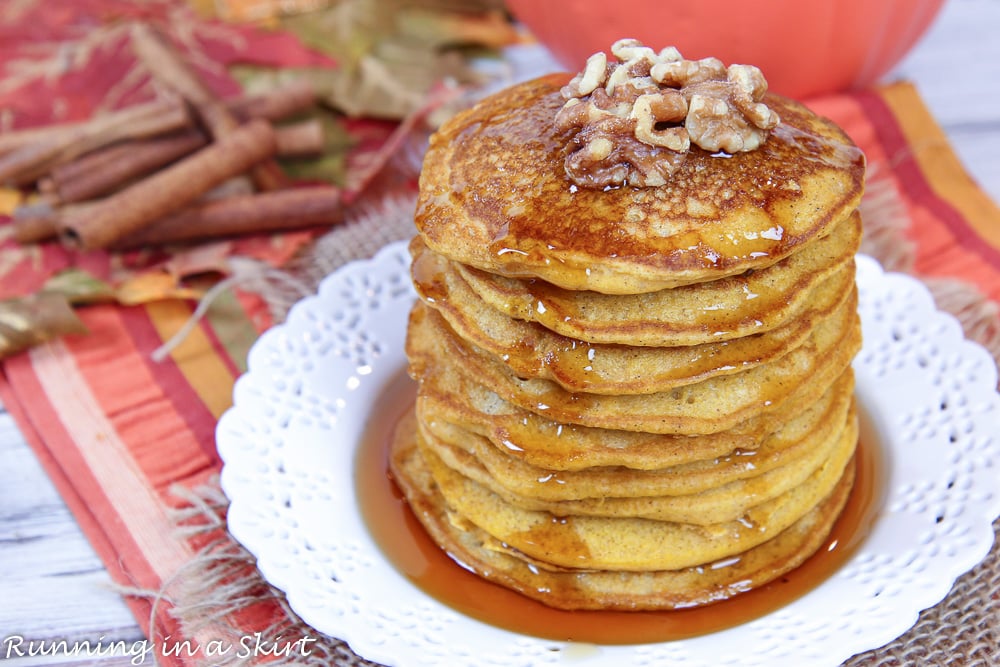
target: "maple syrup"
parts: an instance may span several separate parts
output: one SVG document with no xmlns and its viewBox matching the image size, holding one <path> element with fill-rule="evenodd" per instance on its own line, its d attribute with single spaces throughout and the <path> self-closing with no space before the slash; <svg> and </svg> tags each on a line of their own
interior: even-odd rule
<svg viewBox="0 0 1000 667">
<path fill-rule="evenodd" d="M 391 479 L 388 470 L 388 451 L 395 425 L 412 405 L 416 385 L 402 374 L 386 387 L 375 414 L 371 416 L 355 460 L 356 486 L 361 513 L 373 537 L 389 562 L 415 585 L 445 605 L 478 620 L 517 633 L 556 640 L 608 645 L 663 642 L 712 633 L 746 623 L 783 607 L 816 587 L 840 568 L 871 531 L 881 507 L 885 474 L 877 435 L 862 406 L 860 440 L 856 457 L 857 477 L 849 501 L 821 549 L 798 568 L 761 587 L 708 606 L 680 610 L 636 612 L 612 611 L 566 611 L 554 609 L 486 580 L 460 566 L 430 539 Z"/>
</svg>

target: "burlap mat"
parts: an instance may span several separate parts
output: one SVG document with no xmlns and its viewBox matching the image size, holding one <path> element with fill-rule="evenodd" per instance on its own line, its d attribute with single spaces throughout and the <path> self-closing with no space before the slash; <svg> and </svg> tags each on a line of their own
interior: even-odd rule
<svg viewBox="0 0 1000 667">
<path fill-rule="evenodd" d="M 997 541 L 985 561 L 960 578 L 948 596 L 936 606 L 923 612 L 911 630 L 887 645 L 855 656 L 843 664 L 855 666 L 944 665 L 979 666 L 1000 665 L 1000 549 Z M 268 631 L 287 636 L 314 634 L 287 606 L 281 593 L 266 584 L 253 564 L 253 558 L 223 531 L 225 498 L 215 490 L 209 503 L 205 497 L 193 500 L 194 514 L 217 517 L 203 525 L 207 531 L 216 530 L 216 539 L 206 547 L 207 560 L 193 562 L 185 577 L 192 584 L 186 593 L 172 595 L 176 614 L 187 626 L 196 626 L 207 617 L 217 618 L 262 600 L 277 600 L 285 615 Z M 384 197 L 380 206 L 354 212 L 351 222 L 323 236 L 290 266 L 290 280 L 268 274 L 259 276 L 244 286 L 264 295 L 279 322 L 293 303 L 312 290 L 324 276 L 350 260 L 369 257 L 388 242 L 412 237 L 413 194 L 409 192 Z M 881 259 L 888 268 L 895 269 L 908 263 L 899 250 L 904 246 L 897 209 L 879 204 L 873 208 L 870 199 L 865 214 L 868 243 L 862 250 Z M 319 641 L 305 663 L 319 665 L 375 665 L 355 654 L 341 640 L 325 638 Z M 939 307 L 957 314 L 968 334 L 983 328 L 970 315 L 969 303 L 976 298 L 973 287 L 964 296 L 953 288 L 939 302 Z M 210 572 L 225 563 L 247 570 L 239 585 L 221 584 Z M 240 633 L 237 628 L 228 628 L 234 637 Z M 1000 520 L 994 523 L 994 533 L 1000 528 Z"/>
</svg>

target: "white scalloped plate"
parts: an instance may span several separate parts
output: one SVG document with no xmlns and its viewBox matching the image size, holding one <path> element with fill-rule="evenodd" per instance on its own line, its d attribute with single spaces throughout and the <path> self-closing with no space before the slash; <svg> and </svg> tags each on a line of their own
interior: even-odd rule
<svg viewBox="0 0 1000 667">
<path fill-rule="evenodd" d="M 985 557 L 993 541 L 992 521 L 1000 512 L 999 475 L 993 461 L 1000 460 L 1000 400 L 995 363 L 982 348 L 965 340 L 954 318 L 937 310 L 923 286 L 906 275 L 884 274 L 873 259 L 858 257 L 858 278 L 865 345 L 855 362 L 859 397 L 883 445 L 887 471 L 884 508 L 867 540 L 841 569 L 807 595 L 762 618 L 712 635 L 660 644 L 581 647 L 512 633 L 466 617 L 421 592 L 389 564 L 371 538 L 356 505 L 353 474 L 355 449 L 381 395 L 405 367 L 403 348 L 406 319 L 413 297 L 404 242 L 385 247 L 374 259 L 349 264 L 324 280 L 317 295 L 303 300 L 292 310 L 287 322 L 266 332 L 250 351 L 248 372 L 236 383 L 233 406 L 218 423 L 217 442 L 224 464 L 221 483 L 231 502 L 228 518 L 230 532 L 255 555 L 264 578 L 286 593 L 293 609 L 317 631 L 345 639 L 360 656 L 390 665 L 525 665 L 570 663 L 580 667 L 665 664 L 712 666 L 794 664 L 799 667 L 836 665 L 854 654 L 883 645 L 912 627 L 920 611 L 941 601 L 959 576 Z"/>
</svg>

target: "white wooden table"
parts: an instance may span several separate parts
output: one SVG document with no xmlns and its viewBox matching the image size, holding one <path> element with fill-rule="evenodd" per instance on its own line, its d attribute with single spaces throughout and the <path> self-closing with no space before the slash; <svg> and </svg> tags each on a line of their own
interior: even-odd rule
<svg viewBox="0 0 1000 667">
<path fill-rule="evenodd" d="M 0 458 L 7 472 L 0 488 L 0 662 L 4 661 L 4 639 L 14 635 L 37 640 L 82 639 L 139 641 L 141 634 L 127 607 L 112 589 L 109 577 L 7 413 L 0 411 Z M 950 0 L 932 29 L 888 79 L 904 78 L 915 82 L 931 111 L 946 132 L 967 169 L 994 200 L 1000 202 L 1000 0 Z M 36 657 L 7 661 L 11 665 L 70 664 L 71 658 Z M 126 656 L 94 662 L 103 667 L 131 664 Z"/>
</svg>

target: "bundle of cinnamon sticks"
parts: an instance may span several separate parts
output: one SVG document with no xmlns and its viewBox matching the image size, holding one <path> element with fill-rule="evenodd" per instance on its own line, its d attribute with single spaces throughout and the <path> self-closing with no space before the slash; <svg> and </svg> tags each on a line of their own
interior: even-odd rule
<svg viewBox="0 0 1000 667">
<path fill-rule="evenodd" d="M 0 134 L 0 185 L 38 188 L 39 200 L 14 212 L 14 238 L 25 244 L 57 238 L 79 249 L 122 248 L 336 223 L 342 219 L 343 204 L 340 189 L 332 185 L 292 187 L 276 162 L 276 156 L 316 155 L 325 147 L 320 121 L 306 121 L 278 127 L 273 124 L 315 105 L 316 93 L 307 82 L 293 83 L 258 96 L 223 101 L 213 94 L 165 37 L 146 24 L 136 24 L 130 37 L 134 52 L 161 86 L 172 94 L 166 99 L 130 107 L 86 121 Z"/>
</svg>

